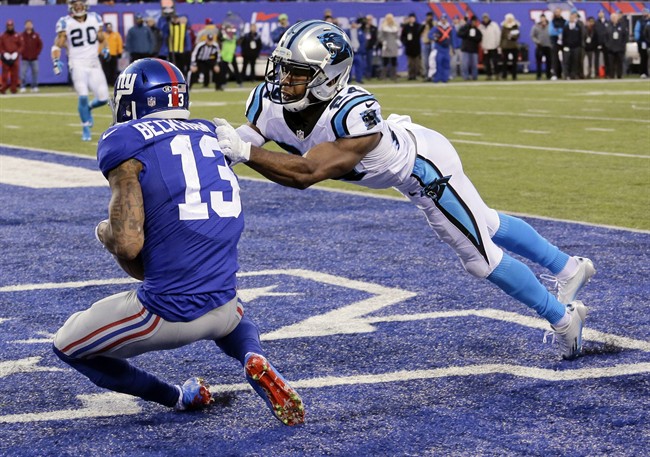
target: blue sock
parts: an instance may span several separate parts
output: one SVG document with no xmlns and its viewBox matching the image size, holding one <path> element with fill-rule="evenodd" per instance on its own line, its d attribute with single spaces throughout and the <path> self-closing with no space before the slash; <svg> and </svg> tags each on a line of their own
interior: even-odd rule
<svg viewBox="0 0 650 457">
<path fill-rule="evenodd" d="M 245 355 L 249 352 L 253 352 L 264 355 L 261 345 L 259 331 L 255 323 L 246 316 L 244 316 L 236 328 L 227 336 L 215 341 L 217 345 L 225 354 L 239 360 L 243 367 Z"/>
<path fill-rule="evenodd" d="M 80 96 L 78 99 L 78 110 L 82 123 L 85 124 L 89 121 L 90 117 L 90 110 L 88 98 L 87 96 Z"/>
<path fill-rule="evenodd" d="M 148 401 L 153 401 L 169 407 L 175 406 L 179 396 L 179 392 L 175 386 L 162 381 L 155 376 L 133 366 L 127 360 L 101 356 L 86 359 L 69 357 L 53 346 L 54 353 L 63 361 L 87 377 L 98 386 L 118 392 L 133 395 Z"/>
<path fill-rule="evenodd" d="M 496 285 L 509 295 L 536 311 L 539 315 L 547 320 L 552 324 L 556 324 L 565 314 L 566 307 L 557 300 L 537 279 L 531 270 L 521 262 L 504 253 L 502 261 L 487 278 L 488 280 Z"/>
<path fill-rule="evenodd" d="M 554 274 L 558 274 L 564 267 L 567 263 L 569 256 L 544 238 L 532 227 L 521 219 L 500 213 L 499 212 L 500 225 L 499 229 L 492 238 L 495 244 L 547 268 Z"/>
<path fill-rule="evenodd" d="M 90 104 L 90 108 L 91 110 L 104 105 L 108 103 L 108 100 L 100 100 L 94 99 Z"/>
</svg>

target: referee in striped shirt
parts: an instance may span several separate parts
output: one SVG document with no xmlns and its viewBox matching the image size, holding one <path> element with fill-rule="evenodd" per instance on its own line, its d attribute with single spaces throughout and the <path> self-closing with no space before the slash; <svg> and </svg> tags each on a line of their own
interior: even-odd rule
<svg viewBox="0 0 650 457">
<path fill-rule="evenodd" d="M 203 74 L 203 86 L 208 87 L 211 80 L 215 82 L 216 90 L 223 90 L 219 79 L 217 75 L 220 71 L 220 49 L 213 34 L 208 34 L 205 41 L 201 41 L 197 43 L 191 55 L 190 76 L 188 79 L 190 82 L 190 87 L 199 80 L 199 75 Z"/>
</svg>

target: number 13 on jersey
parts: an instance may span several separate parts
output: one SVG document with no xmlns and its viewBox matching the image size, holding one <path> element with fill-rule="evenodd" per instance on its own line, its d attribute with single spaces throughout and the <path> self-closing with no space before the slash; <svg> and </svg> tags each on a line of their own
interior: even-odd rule
<svg viewBox="0 0 650 457">
<path fill-rule="evenodd" d="M 185 191 L 185 203 L 178 204 L 180 220 L 204 220 L 209 218 L 208 203 L 201 201 L 201 184 L 193 149 L 189 135 L 176 135 L 170 143 L 172 155 L 181 155 L 181 164 L 186 186 Z M 217 169 L 221 179 L 230 183 L 232 190 L 232 201 L 224 201 L 223 191 L 210 191 L 210 208 L 220 217 L 238 217 L 242 211 L 240 196 L 240 190 L 236 176 L 229 167 L 217 164 Z M 204 158 L 216 158 L 214 151 L 219 149 L 218 140 L 214 137 L 207 135 L 203 135 L 199 143 L 200 152 Z"/>
</svg>

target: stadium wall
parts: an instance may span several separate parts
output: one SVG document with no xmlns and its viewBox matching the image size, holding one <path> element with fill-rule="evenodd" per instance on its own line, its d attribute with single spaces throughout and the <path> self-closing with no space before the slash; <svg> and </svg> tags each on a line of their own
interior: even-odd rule
<svg viewBox="0 0 650 457">
<path fill-rule="evenodd" d="M 301 20 L 322 18 L 328 8 L 344 29 L 349 28 L 349 23 L 362 15 L 372 14 L 378 20 L 388 13 L 394 14 L 399 24 L 409 13 L 415 13 L 419 21 L 423 20 L 426 13 L 431 10 L 437 18 L 444 13 L 450 17 L 489 14 L 494 21 L 501 24 L 505 14 L 512 13 L 521 24 L 522 34 L 521 42 L 529 46 L 530 68 L 534 68 L 534 47 L 529 37 L 532 26 L 541 14 L 551 15 L 551 10 L 557 7 L 565 8 L 567 17 L 572 6 L 568 3 L 523 2 L 473 3 L 456 2 L 452 3 L 399 2 L 379 3 L 353 2 L 312 1 L 308 2 L 215 2 L 199 4 L 179 3 L 176 8 L 178 14 L 187 16 L 194 30 L 198 31 L 204 26 L 206 18 L 210 18 L 217 24 L 221 23 L 228 14 L 242 20 L 245 30 L 251 22 L 256 22 L 261 30 L 265 46 L 270 46 L 270 32 L 277 26 L 277 16 L 282 13 L 288 14 L 291 23 Z M 32 20 L 36 31 L 40 33 L 44 43 L 44 49 L 39 59 L 40 71 L 40 83 L 45 84 L 55 84 L 67 81 L 67 74 L 54 76 L 49 51 L 55 35 L 55 25 L 58 18 L 68 13 L 66 5 L 40 6 L 2 6 L 2 18 L 15 20 L 17 31 L 22 31 L 25 20 Z M 111 22 L 124 38 L 134 22 L 135 15 L 139 13 L 147 17 L 159 18 L 161 14 L 158 4 L 135 4 L 95 5 L 90 8 L 101 14 L 105 22 Z M 574 5 L 583 19 L 596 15 L 600 9 L 610 12 L 617 11 L 630 15 L 639 15 L 644 7 L 650 7 L 650 2 L 582 2 Z"/>
</svg>

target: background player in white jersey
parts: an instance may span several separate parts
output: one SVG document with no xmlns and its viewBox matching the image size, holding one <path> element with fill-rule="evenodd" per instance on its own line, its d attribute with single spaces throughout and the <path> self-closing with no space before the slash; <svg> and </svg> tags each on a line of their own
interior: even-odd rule
<svg viewBox="0 0 650 457">
<path fill-rule="evenodd" d="M 179 69 L 168 62 L 157 59 L 140 59 L 125 69 L 115 84 L 114 116 L 117 124 L 104 133 L 98 145 L 99 167 L 110 183 L 112 195 L 109 206 L 109 218 L 96 227 L 96 236 L 128 274 L 143 281 L 136 289 L 111 296 L 97 302 L 87 310 L 73 314 L 54 337 L 54 351 L 57 356 L 101 387 L 133 395 L 181 410 L 196 408 L 212 402 L 209 386 L 202 378 L 191 378 L 181 386 L 170 384 L 128 362 L 128 358 L 151 351 L 177 348 L 201 340 L 213 340 L 220 349 L 243 364 L 246 379 L 265 401 L 275 417 L 287 425 L 303 423 L 304 408 L 298 395 L 263 355 L 257 327 L 245 314 L 236 291 L 237 246 L 244 224 L 238 182 L 219 149 L 212 122 L 202 120 L 189 120 L 187 84 Z"/>
<path fill-rule="evenodd" d="M 575 300 L 578 291 L 596 272 L 590 259 L 569 256 L 548 242 L 523 220 L 495 211 L 487 206 L 463 171 L 459 157 L 450 142 L 437 132 L 411 122 L 410 117 L 392 115 L 383 120 L 379 102 L 363 88 L 347 84 L 353 57 L 351 46 L 344 32 L 331 24 L 320 21 L 305 21 L 292 26 L 283 36 L 269 59 L 266 81 L 253 90 L 248 100 L 246 112 L 248 122 L 235 130 L 224 119 L 215 119 L 221 150 L 233 163 L 243 162 L 273 181 L 290 187 L 305 188 L 327 179 L 340 179 L 372 188 L 394 187 L 413 202 L 425 215 L 432 229 L 455 250 L 466 270 L 474 276 L 487 279 L 549 321 L 557 337 L 563 358 L 577 358 L 583 345 L 581 337 L 587 309 L 582 302 Z M 505 252 L 502 247 L 548 268 L 558 279 L 557 299 L 542 285 L 528 267 Z M 274 141 L 292 155 L 260 148 L 268 141 Z"/>
<path fill-rule="evenodd" d="M 90 129 L 93 125 L 91 110 L 104 105 L 108 103 L 108 88 L 104 72 L 98 57 L 99 44 L 104 42 L 103 23 L 101 17 L 96 13 L 89 11 L 85 0 L 68 0 L 68 6 L 70 14 L 59 19 L 56 25 L 56 36 L 54 45 L 51 51 L 55 74 L 60 74 L 63 68 L 61 60 L 61 49 L 66 47 L 68 55 L 68 65 L 75 90 L 78 95 L 78 109 L 82 125 L 82 141 L 91 141 Z M 89 92 L 93 92 L 94 98 L 90 103 L 88 98 Z M 108 52 L 108 47 L 103 47 L 101 52 Z"/>
</svg>

